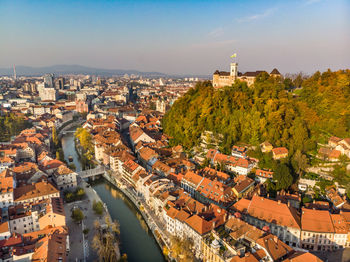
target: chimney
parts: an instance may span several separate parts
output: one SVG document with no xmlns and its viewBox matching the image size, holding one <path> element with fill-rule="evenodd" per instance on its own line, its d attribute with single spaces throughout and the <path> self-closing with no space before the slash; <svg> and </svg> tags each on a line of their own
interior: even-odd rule
<svg viewBox="0 0 350 262">
<path fill-rule="evenodd" d="M 278 204 L 281 204 L 281 200 L 278 200 Z"/>
<path fill-rule="evenodd" d="M 290 207 L 290 201 L 287 202 L 288 207 Z"/>
<path fill-rule="evenodd" d="M 273 238 L 273 240 L 276 242 L 274 243 L 278 243 L 278 238 L 275 234 Z"/>
</svg>

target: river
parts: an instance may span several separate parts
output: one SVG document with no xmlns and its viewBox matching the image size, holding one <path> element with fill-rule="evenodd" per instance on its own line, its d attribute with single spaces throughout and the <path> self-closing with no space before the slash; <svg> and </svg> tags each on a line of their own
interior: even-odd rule
<svg viewBox="0 0 350 262">
<path fill-rule="evenodd" d="M 134 206 L 116 187 L 105 180 L 102 179 L 93 183 L 92 186 L 98 194 L 102 201 L 106 203 L 109 212 L 113 220 L 117 220 L 120 224 L 121 238 L 121 252 L 122 254 L 126 253 L 129 262 L 161 262 L 165 261 L 161 251 L 157 243 L 153 237 L 141 215 Z M 74 139 L 73 134 L 69 133 L 62 137 L 62 145 L 66 160 L 68 161 L 68 157 L 72 156 L 77 171 L 81 171 L 81 165 L 77 154 L 75 150 Z"/>
</svg>

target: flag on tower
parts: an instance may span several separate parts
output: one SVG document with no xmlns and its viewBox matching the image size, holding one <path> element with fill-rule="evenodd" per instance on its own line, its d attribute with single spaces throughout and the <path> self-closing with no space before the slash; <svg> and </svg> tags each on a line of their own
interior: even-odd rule
<svg viewBox="0 0 350 262">
<path fill-rule="evenodd" d="M 235 53 L 229 57 L 233 58 L 237 57 L 237 53 Z"/>
</svg>

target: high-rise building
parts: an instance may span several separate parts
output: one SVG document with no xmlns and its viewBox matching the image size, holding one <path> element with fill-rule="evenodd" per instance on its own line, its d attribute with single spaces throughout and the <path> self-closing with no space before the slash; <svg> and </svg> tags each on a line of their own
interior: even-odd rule
<svg viewBox="0 0 350 262">
<path fill-rule="evenodd" d="M 51 88 L 53 87 L 53 85 L 54 81 L 53 83 L 54 75 L 52 74 L 45 74 L 43 77 L 45 86 Z"/>
<path fill-rule="evenodd" d="M 64 82 L 65 84 L 64 79 L 65 78 L 61 77 L 57 79 L 56 78 L 55 84 L 55 88 L 60 90 L 64 89 Z"/>
<path fill-rule="evenodd" d="M 57 99 L 57 91 L 55 88 L 51 87 L 47 87 L 45 83 L 41 83 L 37 85 L 37 89 L 39 93 L 39 96 L 42 101 L 56 101 Z"/>
</svg>

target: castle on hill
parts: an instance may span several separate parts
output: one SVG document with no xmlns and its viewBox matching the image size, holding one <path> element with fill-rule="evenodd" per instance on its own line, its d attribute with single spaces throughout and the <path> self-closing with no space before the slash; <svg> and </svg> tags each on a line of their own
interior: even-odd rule
<svg viewBox="0 0 350 262">
<path fill-rule="evenodd" d="M 248 86 L 250 86 L 254 83 L 256 78 L 260 73 L 264 72 L 268 73 L 264 71 L 247 72 L 243 74 L 239 72 L 238 71 L 238 63 L 231 63 L 230 68 L 230 72 L 221 71 L 217 70 L 214 72 L 213 77 L 212 83 L 214 88 L 220 88 L 226 86 L 231 86 L 238 79 L 247 82 Z M 276 77 L 280 77 L 281 75 L 279 71 L 275 68 L 274 68 L 269 75 Z"/>
</svg>

